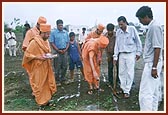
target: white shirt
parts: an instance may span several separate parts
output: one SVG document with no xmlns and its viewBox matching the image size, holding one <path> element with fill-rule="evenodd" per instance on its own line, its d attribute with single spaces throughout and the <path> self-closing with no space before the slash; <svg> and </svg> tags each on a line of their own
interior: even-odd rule
<svg viewBox="0 0 168 115">
<path fill-rule="evenodd" d="M 8 43 L 9 46 L 16 45 L 16 36 L 14 32 L 8 32 L 6 33 L 6 39 L 7 39 Z M 12 37 L 14 37 L 12 38 Z M 14 38 L 14 39 L 13 39 Z"/>
<path fill-rule="evenodd" d="M 156 21 L 152 20 L 148 26 L 148 30 L 146 34 L 145 44 L 144 49 L 144 55 L 143 53 L 144 62 L 153 62 L 154 56 L 154 48 L 161 48 L 160 53 L 159 60 L 163 59 L 162 58 L 163 41 L 163 35 L 161 27 Z"/>
<path fill-rule="evenodd" d="M 127 28 L 125 32 L 121 29 L 118 29 L 116 33 L 116 40 L 114 50 L 114 56 L 113 54 L 114 60 L 117 60 L 118 54 L 123 52 L 127 52 L 132 53 L 130 52 L 135 52 L 137 53 L 135 54 L 140 56 L 142 52 L 142 44 L 137 31 L 134 26 L 127 26 Z"/>
<path fill-rule="evenodd" d="M 87 33 L 85 32 L 84 34 L 82 33 L 79 34 L 79 41 L 80 45 L 82 43 L 84 43 L 86 36 L 87 38 Z"/>
</svg>

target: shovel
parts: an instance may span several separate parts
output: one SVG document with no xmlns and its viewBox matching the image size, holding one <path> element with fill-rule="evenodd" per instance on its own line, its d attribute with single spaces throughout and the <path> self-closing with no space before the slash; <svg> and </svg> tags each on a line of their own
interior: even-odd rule
<svg viewBox="0 0 168 115">
<path fill-rule="evenodd" d="M 116 81 L 117 83 L 116 79 L 117 81 L 117 67 L 115 63 L 113 66 L 113 87 L 110 85 L 107 86 L 112 90 L 113 95 L 117 97 L 117 98 L 121 98 L 122 97 L 118 96 L 116 88 L 116 83 L 117 85 Z"/>
</svg>

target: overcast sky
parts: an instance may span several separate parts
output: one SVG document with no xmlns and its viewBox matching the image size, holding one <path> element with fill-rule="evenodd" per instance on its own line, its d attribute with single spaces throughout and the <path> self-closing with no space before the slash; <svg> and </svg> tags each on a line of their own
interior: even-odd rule
<svg viewBox="0 0 168 115">
<path fill-rule="evenodd" d="M 166 2 L 102 2 L 104 3 L 96 2 L 72 2 L 62 2 L 64 3 L 56 2 L 46 2 L 28 3 L 24 2 L 16 3 L 9 2 L 7 3 L 3 2 L 3 21 L 7 23 L 11 23 L 12 22 L 14 18 L 20 18 L 21 22 L 21 24 L 24 24 L 26 20 L 31 24 L 32 23 L 36 23 L 39 16 L 43 16 L 47 18 L 48 23 L 52 25 L 53 28 L 57 19 L 61 19 L 64 21 L 64 25 L 70 24 L 73 25 L 87 25 L 91 27 L 95 25 L 95 23 L 101 23 L 105 25 L 108 23 L 112 23 L 116 25 L 117 23 L 117 18 L 122 15 L 126 17 L 128 22 L 139 23 L 138 19 L 135 16 L 137 10 L 142 6 L 146 5 L 152 8 L 154 19 L 160 22 L 160 24 L 164 24 L 166 20 L 165 21 L 166 15 Z"/>
</svg>

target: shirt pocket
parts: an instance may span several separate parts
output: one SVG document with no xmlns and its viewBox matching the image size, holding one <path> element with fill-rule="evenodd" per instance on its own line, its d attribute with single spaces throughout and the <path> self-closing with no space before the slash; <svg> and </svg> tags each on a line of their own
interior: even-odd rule
<svg viewBox="0 0 168 115">
<path fill-rule="evenodd" d="M 135 41 L 134 43 L 135 37 L 131 36 L 129 37 L 127 37 L 127 43 L 126 41 L 127 45 L 134 45 Z"/>
</svg>

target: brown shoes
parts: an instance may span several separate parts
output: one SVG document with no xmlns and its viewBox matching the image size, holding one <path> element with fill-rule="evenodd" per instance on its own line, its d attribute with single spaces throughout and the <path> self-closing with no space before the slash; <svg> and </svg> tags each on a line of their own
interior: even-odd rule
<svg viewBox="0 0 168 115">
<path fill-rule="evenodd" d="M 123 97 L 126 99 L 130 97 L 130 94 L 126 93 L 124 93 Z"/>
</svg>

